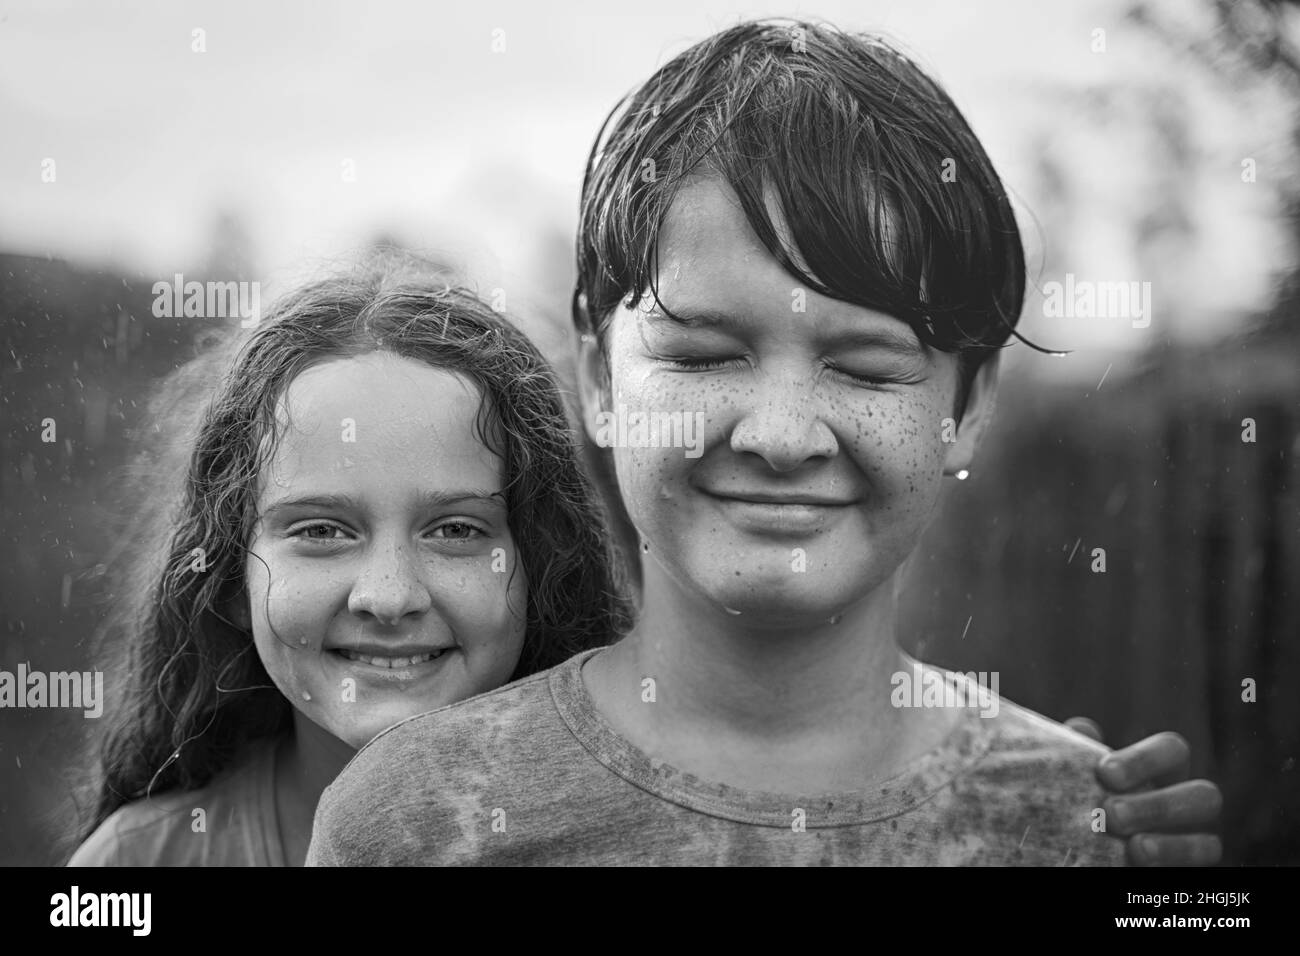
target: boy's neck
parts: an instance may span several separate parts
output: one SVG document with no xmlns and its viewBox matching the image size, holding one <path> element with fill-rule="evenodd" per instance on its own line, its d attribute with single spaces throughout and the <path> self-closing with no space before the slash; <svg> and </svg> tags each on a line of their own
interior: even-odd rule
<svg viewBox="0 0 1300 956">
<path fill-rule="evenodd" d="M 356 751 L 317 725 L 295 709 L 293 733 L 283 741 L 277 754 L 275 792 L 276 809 L 286 865 L 301 866 L 305 861 L 315 809 L 324 790 L 338 775 Z"/>
<path fill-rule="evenodd" d="M 755 626 L 683 590 L 657 568 L 648 567 L 640 617 L 633 633 L 584 667 L 584 678 L 598 709 L 615 729 L 648 754 L 705 779 L 754 790 L 807 793 L 860 789 L 889 776 L 942 740 L 954 724 L 952 711 L 900 709 L 891 705 L 891 675 L 912 665 L 896 644 L 895 581 L 891 578 L 836 619 L 781 629 Z M 646 678 L 654 678 L 654 703 L 649 702 Z"/>
</svg>

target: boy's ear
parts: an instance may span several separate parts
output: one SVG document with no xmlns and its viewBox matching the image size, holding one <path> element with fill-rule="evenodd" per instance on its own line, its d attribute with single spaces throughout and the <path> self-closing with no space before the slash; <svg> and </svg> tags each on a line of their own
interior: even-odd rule
<svg viewBox="0 0 1300 956">
<path fill-rule="evenodd" d="M 610 405 L 609 378 L 605 357 L 595 335 L 589 333 L 579 336 L 577 371 L 578 390 L 581 405 L 583 428 L 588 438 L 595 446 L 599 426 L 598 415 Z"/>
<path fill-rule="evenodd" d="M 990 425 L 995 410 L 997 385 L 1000 367 L 1000 351 L 993 351 L 981 365 L 971 385 L 964 412 L 956 431 L 956 442 L 947 443 L 944 464 L 944 475 L 952 475 L 969 471 L 979 445 Z"/>
</svg>

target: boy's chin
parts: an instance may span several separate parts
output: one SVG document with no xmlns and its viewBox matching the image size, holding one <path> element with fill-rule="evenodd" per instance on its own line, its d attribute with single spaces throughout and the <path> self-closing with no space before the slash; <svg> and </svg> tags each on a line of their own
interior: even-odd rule
<svg viewBox="0 0 1300 956">
<path fill-rule="evenodd" d="M 848 588 L 827 587 L 828 581 L 813 586 L 809 583 L 793 583 L 786 577 L 754 584 L 740 585 L 738 581 L 719 583 L 719 587 L 710 590 L 708 597 L 728 615 L 757 629 L 772 631 L 819 627 L 837 620 L 853 602 L 853 595 Z"/>
</svg>

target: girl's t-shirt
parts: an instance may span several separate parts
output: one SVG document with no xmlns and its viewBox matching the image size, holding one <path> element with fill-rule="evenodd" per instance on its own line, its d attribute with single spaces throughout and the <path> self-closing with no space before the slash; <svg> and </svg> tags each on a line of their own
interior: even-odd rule
<svg viewBox="0 0 1300 956">
<path fill-rule="evenodd" d="M 789 864 L 1123 866 L 1126 845 L 1105 834 L 1096 765 L 1107 749 L 1036 713 L 999 698 L 999 707 L 966 706 L 949 737 L 897 775 L 870 789 L 834 794 L 777 794 L 746 790 L 700 779 L 648 755 L 614 730 L 594 706 L 580 672 L 593 650 L 540 674 L 443 709 L 404 720 L 366 744 L 328 789 L 318 805 L 307 865 L 785 865 Z"/>
<path fill-rule="evenodd" d="M 275 767 L 279 736 L 252 742 L 233 764 L 216 776 L 208 786 L 198 790 L 164 793 L 124 805 L 104 821 L 73 855 L 68 866 L 286 866 L 285 857 L 275 804 Z"/>
</svg>

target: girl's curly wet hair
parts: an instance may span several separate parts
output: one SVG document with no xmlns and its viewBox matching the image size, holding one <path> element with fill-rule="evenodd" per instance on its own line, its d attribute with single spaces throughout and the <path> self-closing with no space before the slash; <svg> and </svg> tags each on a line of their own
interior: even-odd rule
<svg viewBox="0 0 1300 956">
<path fill-rule="evenodd" d="M 326 361 L 381 351 L 456 372 L 476 384 L 482 396 L 476 433 L 503 461 L 509 525 L 528 581 L 527 627 L 521 657 L 512 680 L 554 665 L 582 650 L 611 642 L 627 630 L 631 615 L 598 500 L 580 466 L 577 444 L 551 369 L 530 341 L 470 292 L 428 279 L 427 274 L 385 257 L 349 273 L 313 282 L 281 298 L 236 354 L 197 423 L 175 506 L 145 508 L 127 547 L 117 609 L 100 633 L 101 650 L 113 663 L 115 694 L 96 751 L 99 775 L 80 835 L 83 840 L 118 807 L 154 792 L 202 788 L 250 741 L 290 727 L 292 706 L 272 684 L 254 648 L 252 634 L 230 622 L 223 609 L 243 593 L 247 545 L 255 522 L 258 478 L 284 425 L 276 410 L 290 382 L 305 369 Z M 193 367 L 180 370 L 154 409 L 164 411 L 194 385 Z"/>
</svg>

